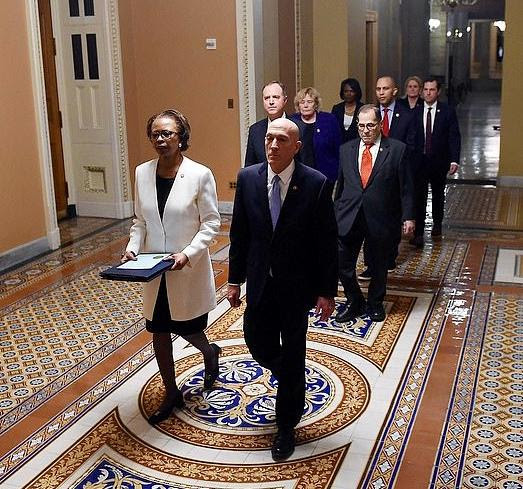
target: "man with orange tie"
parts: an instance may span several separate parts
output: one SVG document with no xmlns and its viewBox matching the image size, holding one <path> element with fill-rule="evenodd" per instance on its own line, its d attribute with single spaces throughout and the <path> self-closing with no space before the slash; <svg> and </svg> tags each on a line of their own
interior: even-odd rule
<svg viewBox="0 0 523 489">
<path fill-rule="evenodd" d="M 418 155 L 422 151 L 420 139 L 417 135 L 417 127 L 415 123 L 415 117 L 412 111 L 401 104 L 397 103 L 396 98 L 398 94 L 398 88 L 395 79 L 391 76 L 380 76 L 376 82 L 375 92 L 382 119 L 382 135 L 399 140 L 407 145 L 407 160 L 412 172 L 414 171 L 414 165 L 417 160 Z M 394 237 L 394 246 L 391 246 L 391 253 L 387 262 L 387 267 L 388 271 L 393 271 L 396 267 L 396 260 L 398 253 L 398 247 L 401 241 L 402 224 L 398 220 L 396 233 Z M 372 273 L 372 258 L 368 250 L 368 245 L 364 245 L 364 256 L 367 267 L 359 276 L 359 280 L 365 281 L 370 280 Z"/>
<path fill-rule="evenodd" d="M 337 314 L 336 322 L 348 322 L 366 314 L 373 321 L 379 322 L 385 320 L 385 312 L 383 302 L 386 291 L 387 271 L 387 262 L 397 230 L 397 222 L 403 220 L 403 231 L 407 234 L 412 233 L 415 229 L 412 178 L 406 162 L 407 151 L 404 143 L 391 138 L 382 137 L 382 123 L 380 109 L 373 105 L 365 105 L 359 110 L 357 127 L 360 139 L 349 141 L 340 147 L 340 168 L 335 198 L 335 211 L 338 228 L 338 248 L 339 276 L 347 298 L 346 308 Z M 373 273 L 369 284 L 368 295 L 366 301 L 356 279 L 356 265 L 359 252 L 365 240 L 372 260 Z"/>
</svg>

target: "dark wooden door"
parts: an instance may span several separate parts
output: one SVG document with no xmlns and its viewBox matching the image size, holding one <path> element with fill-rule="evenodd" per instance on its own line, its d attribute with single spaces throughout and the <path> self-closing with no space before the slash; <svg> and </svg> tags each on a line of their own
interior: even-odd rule
<svg viewBox="0 0 523 489">
<path fill-rule="evenodd" d="M 61 116 L 59 105 L 55 59 L 56 51 L 53 33 L 50 0 L 38 0 L 41 38 L 44 75 L 50 139 L 53 174 L 55 201 L 58 219 L 67 218 L 67 202 L 68 192 L 64 164 L 61 129 L 62 125 Z"/>
</svg>

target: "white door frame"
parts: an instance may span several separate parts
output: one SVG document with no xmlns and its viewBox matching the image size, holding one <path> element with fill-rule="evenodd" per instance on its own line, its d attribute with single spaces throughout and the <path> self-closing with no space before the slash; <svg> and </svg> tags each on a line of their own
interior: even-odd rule
<svg viewBox="0 0 523 489">
<path fill-rule="evenodd" d="M 111 99 L 110 121 L 112 148 L 112 172 L 114 179 L 115 198 L 97 213 L 102 217 L 126 218 L 133 215 L 132 191 L 130 187 L 126 123 L 123 84 L 118 8 L 117 0 L 106 0 L 100 3 L 104 5 L 105 29 L 108 41 L 109 76 Z M 50 249 L 59 248 L 60 240 L 54 198 L 54 191 L 51 154 L 43 69 L 38 8 L 38 0 L 26 0 L 31 63 L 39 145 L 47 236 Z M 59 0 L 51 0 L 51 9 L 53 17 L 53 28 L 57 51 L 56 64 L 58 91 L 63 122 L 62 135 L 65 172 L 69 188 L 68 204 L 77 204 L 77 190 L 84 183 L 75 181 L 72 163 L 67 112 L 67 104 L 64 99 L 65 87 L 63 64 L 64 48 L 58 20 L 56 14 Z M 95 209 L 94 216 L 99 209 Z"/>
</svg>

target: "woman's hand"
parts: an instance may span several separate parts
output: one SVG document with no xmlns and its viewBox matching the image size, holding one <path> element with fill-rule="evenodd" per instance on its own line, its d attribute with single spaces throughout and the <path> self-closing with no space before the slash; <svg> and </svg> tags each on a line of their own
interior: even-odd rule
<svg viewBox="0 0 523 489">
<path fill-rule="evenodd" d="M 131 251 L 125 251 L 121 256 L 121 263 L 124 263 L 130 260 L 136 261 L 137 259 L 135 254 Z"/>
<path fill-rule="evenodd" d="M 174 263 L 170 270 L 180 270 L 184 268 L 185 266 L 189 261 L 188 257 L 183 253 L 174 253 L 163 259 L 166 260 L 174 260 Z"/>
</svg>

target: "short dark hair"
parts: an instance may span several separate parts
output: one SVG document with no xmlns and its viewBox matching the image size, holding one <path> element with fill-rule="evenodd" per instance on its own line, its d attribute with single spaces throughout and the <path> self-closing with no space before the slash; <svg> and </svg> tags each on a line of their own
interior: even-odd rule
<svg viewBox="0 0 523 489">
<path fill-rule="evenodd" d="M 385 75 L 381 75 L 376 78 L 376 84 L 378 80 L 385 78 L 389 78 L 392 82 L 394 88 L 398 88 L 397 82 L 396 81 L 394 77 L 390 75 L 386 74 Z"/>
<path fill-rule="evenodd" d="M 357 101 L 361 101 L 362 96 L 362 92 L 361 87 L 358 80 L 354 78 L 347 78 L 342 81 L 340 85 L 340 99 L 344 100 L 343 99 L 343 94 L 344 88 L 347 84 L 356 94 L 356 97 Z"/>
<path fill-rule="evenodd" d="M 287 88 L 285 84 L 277 80 L 273 80 L 265 84 L 262 89 L 262 96 L 263 94 L 263 90 L 267 87 L 273 84 L 279 85 L 282 91 L 283 96 L 286 98 L 288 97 L 287 94 Z"/>
<path fill-rule="evenodd" d="M 358 113 L 358 119 L 359 121 L 359 117 L 362 112 L 373 112 L 377 121 L 380 122 L 382 119 L 381 112 L 380 108 L 373 104 L 364 104 L 360 109 Z"/>
<path fill-rule="evenodd" d="M 437 77 L 432 75 L 425 77 L 423 81 L 423 88 L 426 82 L 436 82 L 437 90 L 439 91 L 441 88 L 441 83 Z"/>
<path fill-rule="evenodd" d="M 168 117 L 172 119 L 176 122 L 177 128 L 177 133 L 180 140 L 180 150 L 185 152 L 188 148 L 191 129 L 188 120 L 180 111 L 173 109 L 168 109 L 156 114 L 151 116 L 147 122 L 146 129 L 147 137 L 151 139 L 152 132 L 151 128 L 153 123 L 157 118 L 164 117 Z"/>
</svg>

